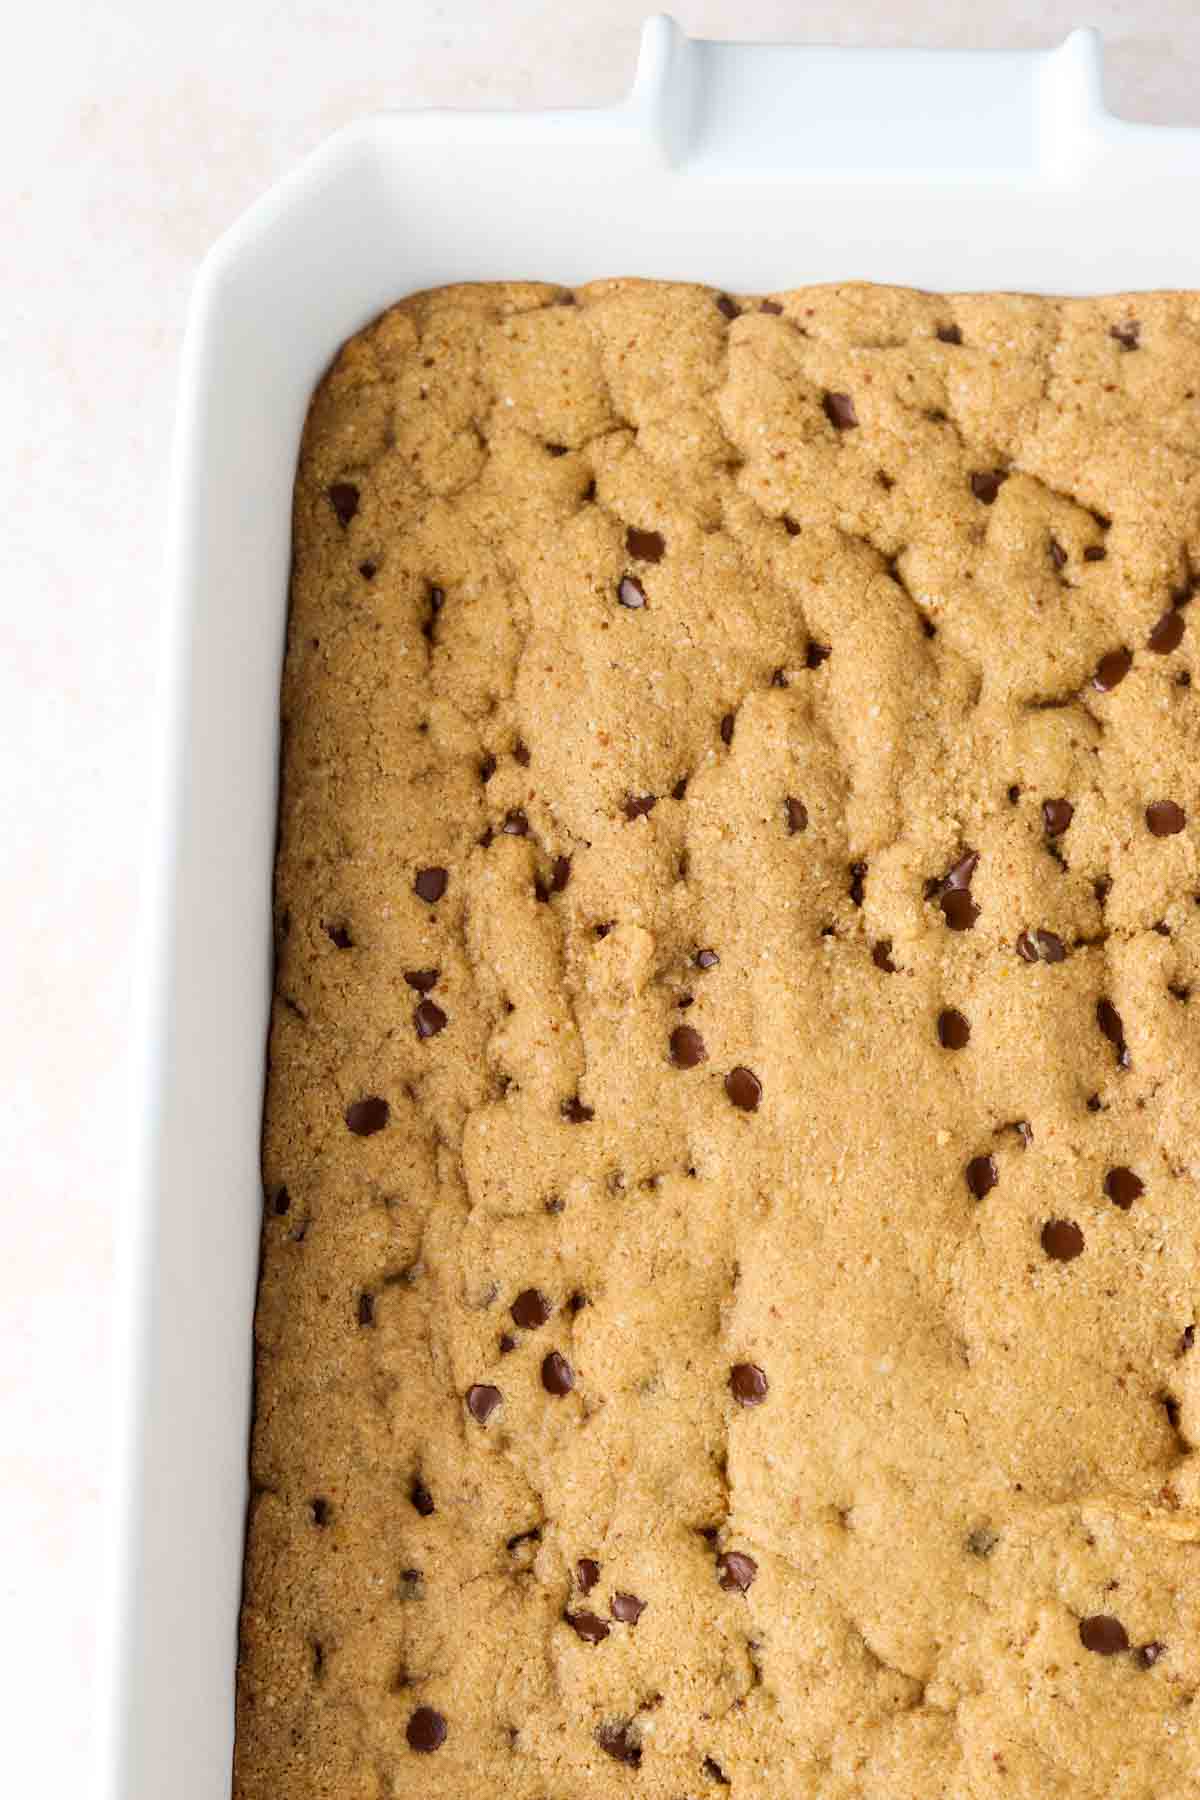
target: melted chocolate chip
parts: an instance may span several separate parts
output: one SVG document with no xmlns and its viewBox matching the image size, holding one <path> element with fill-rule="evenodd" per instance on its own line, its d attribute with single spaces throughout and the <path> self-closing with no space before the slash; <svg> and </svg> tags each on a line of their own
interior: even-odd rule
<svg viewBox="0 0 1200 1800">
<path fill-rule="evenodd" d="M 358 566 L 358 571 L 364 580 L 371 582 L 377 573 L 377 564 L 369 559 L 361 562 Z"/>
<path fill-rule="evenodd" d="M 1117 1051 L 1118 1062 L 1121 1067 L 1129 1067 L 1129 1060 L 1122 1020 L 1116 1009 L 1107 998 L 1101 998 L 1096 1004 L 1096 1017 L 1098 1026 L 1105 1037 L 1113 1044 Z"/>
<path fill-rule="evenodd" d="M 1093 686 L 1099 691 L 1108 692 L 1115 688 L 1127 675 L 1132 665 L 1132 653 L 1124 647 L 1107 653 L 1100 659 L 1092 679 Z"/>
<path fill-rule="evenodd" d="M 724 1591 L 746 1593 L 757 1575 L 757 1562 L 745 1553 L 732 1551 L 723 1553 L 717 1559 L 717 1565 L 719 1584 Z"/>
<path fill-rule="evenodd" d="M 1147 1671 L 1153 1668 L 1165 1652 L 1166 1646 L 1160 1641 L 1154 1640 L 1146 1643 L 1138 1647 L 1133 1653 L 1133 1661 L 1138 1670 Z"/>
<path fill-rule="evenodd" d="M 720 959 L 718 953 L 712 948 L 702 948 L 696 952 L 694 960 L 697 966 L 706 970 L 719 965 Z"/>
<path fill-rule="evenodd" d="M 642 1750 L 630 1735 L 630 1722 L 603 1725 L 597 1728 L 595 1735 L 596 1742 L 605 1753 L 619 1762 L 635 1768 L 641 1766 Z"/>
<path fill-rule="evenodd" d="M 612 1617 L 619 1622 L 635 1625 L 648 1604 L 629 1592 L 618 1591 L 613 1594 L 610 1611 Z"/>
<path fill-rule="evenodd" d="M 823 396 L 822 405 L 826 417 L 835 430 L 842 431 L 857 427 L 859 422 L 853 400 L 849 394 L 833 391 L 826 391 Z"/>
<path fill-rule="evenodd" d="M 849 897 L 855 907 L 861 908 L 864 902 L 865 894 L 865 881 L 869 866 L 864 861 L 856 861 L 850 865 L 850 874 Z"/>
<path fill-rule="evenodd" d="M 949 345 L 961 345 L 963 341 L 960 327 L 954 324 L 938 326 L 936 334 L 938 340 Z"/>
<path fill-rule="evenodd" d="M 744 1407 L 757 1406 L 765 1400 L 770 1385 L 763 1370 L 757 1365 L 749 1363 L 738 1363 L 731 1368 L 729 1382 L 731 1392 L 735 1400 Z"/>
<path fill-rule="evenodd" d="M 1106 560 L 1107 552 L 1103 545 L 1088 545 L 1083 552 L 1083 560 L 1088 563 L 1098 563 Z"/>
<path fill-rule="evenodd" d="M 539 1328 L 547 1322 L 552 1314 L 553 1309 L 551 1301 L 537 1288 L 529 1288 L 521 1292 L 514 1301 L 510 1309 L 513 1320 L 522 1329 L 531 1330 Z"/>
<path fill-rule="evenodd" d="M 1084 1250 L 1084 1236 L 1079 1226 L 1072 1221 L 1057 1219 L 1046 1222 L 1041 1233 L 1041 1244 L 1046 1255 L 1054 1260 L 1068 1262 L 1078 1257 Z"/>
<path fill-rule="evenodd" d="M 425 999 L 420 1002 L 414 1010 L 413 1019 L 418 1039 L 425 1040 L 439 1034 L 447 1025 L 447 1015 L 433 1000 Z"/>
<path fill-rule="evenodd" d="M 717 298 L 716 303 L 718 309 L 726 319 L 731 321 L 739 316 L 740 309 L 734 301 L 727 295 L 722 295 Z"/>
<path fill-rule="evenodd" d="M 1084 1648 L 1099 1655 L 1110 1656 L 1127 1650 L 1129 1646 L 1127 1632 L 1118 1619 L 1106 1615 L 1093 1615 L 1079 1621 L 1079 1636 Z"/>
<path fill-rule="evenodd" d="M 435 968 L 419 970 L 405 971 L 404 976 L 405 983 L 422 995 L 427 995 L 435 987 L 440 975 L 440 970 Z"/>
<path fill-rule="evenodd" d="M 360 497 L 358 488 L 351 483 L 339 482 L 331 485 L 328 491 L 328 498 L 339 521 L 343 528 L 347 527 L 358 511 Z"/>
<path fill-rule="evenodd" d="M 565 1621 L 585 1643 L 595 1645 L 604 1641 L 610 1634 L 610 1626 L 593 1613 L 587 1610 L 578 1612 L 565 1614 Z"/>
<path fill-rule="evenodd" d="M 1033 936 L 1027 931 L 1022 931 L 1018 936 L 1015 947 L 1017 955 L 1027 962 L 1034 963 L 1039 960 L 1039 956 L 1036 942 Z"/>
<path fill-rule="evenodd" d="M 806 647 L 805 658 L 805 667 L 810 670 L 815 670 L 832 655 L 832 646 L 813 640 L 809 640 Z"/>
<path fill-rule="evenodd" d="M 494 1386 L 486 1384 L 475 1384 L 468 1389 L 466 1396 L 466 1405 L 473 1418 L 481 1425 L 485 1424 L 502 1402 L 502 1395 L 500 1390 Z"/>
<path fill-rule="evenodd" d="M 1044 830 L 1049 838 L 1057 837 L 1066 831 L 1072 822 L 1075 810 L 1073 804 L 1064 798 L 1046 799 L 1042 805 L 1042 814 Z"/>
<path fill-rule="evenodd" d="M 417 1475 L 413 1480 L 410 1490 L 410 1502 L 421 1517 L 431 1516 L 435 1511 L 435 1506 L 431 1493 L 421 1478 Z"/>
<path fill-rule="evenodd" d="M 327 935 L 338 949 L 344 950 L 353 947 L 353 940 L 344 922 L 325 923 L 324 929 Z"/>
<path fill-rule="evenodd" d="M 414 879 L 414 891 L 421 900 L 430 905 L 437 903 L 445 894 L 448 883 L 448 871 L 443 866 L 430 866 L 418 870 Z"/>
<path fill-rule="evenodd" d="M 789 834 L 793 835 L 803 832 L 807 829 L 809 818 L 808 812 L 804 803 L 798 799 L 789 796 L 785 802 L 787 825 Z"/>
<path fill-rule="evenodd" d="M 1018 955 L 1024 960 L 1031 963 L 1043 961 L 1049 964 L 1065 961 L 1067 951 L 1062 941 L 1056 934 L 1039 928 L 1033 932 L 1023 931 L 1018 936 L 1015 947 Z"/>
<path fill-rule="evenodd" d="M 740 1065 L 735 1067 L 726 1075 L 724 1083 L 726 1095 L 734 1106 L 744 1111 L 753 1112 L 757 1110 L 761 1100 L 762 1088 L 759 1079 L 749 1068 Z"/>
<path fill-rule="evenodd" d="M 618 601 L 624 607 L 631 610 L 642 609 L 646 604 L 646 595 L 643 587 L 636 577 L 626 575 L 619 581 L 617 592 Z"/>
<path fill-rule="evenodd" d="M 1152 629 L 1147 640 L 1149 650 L 1164 655 L 1174 651 L 1182 641 L 1185 627 L 1185 616 L 1181 610 L 1173 609 L 1163 614 Z"/>
<path fill-rule="evenodd" d="M 656 804 L 657 796 L 650 794 L 639 796 L 630 795 L 625 802 L 624 809 L 626 819 L 631 822 L 643 816 L 648 816 Z"/>
<path fill-rule="evenodd" d="M 733 713 L 727 713 L 722 718 L 720 724 L 720 735 L 723 743 L 728 746 L 732 743 L 735 719 Z"/>
<path fill-rule="evenodd" d="M 782 304 L 769 299 L 766 299 L 761 302 L 759 309 L 761 313 L 777 316 L 782 315 L 784 310 Z"/>
<path fill-rule="evenodd" d="M 896 972 L 896 966 L 892 959 L 892 939 L 884 939 L 875 943 L 872 949 L 872 960 L 875 966 L 884 972 L 891 973 Z"/>
<path fill-rule="evenodd" d="M 972 929 L 980 914 L 980 910 L 973 901 L 968 888 L 948 888 L 943 894 L 939 902 L 948 928 L 954 931 L 962 931 Z"/>
<path fill-rule="evenodd" d="M 586 1105 L 576 1096 L 562 1102 L 561 1109 L 562 1115 L 567 1122 L 572 1123 L 590 1122 L 594 1117 L 594 1108 Z"/>
<path fill-rule="evenodd" d="M 1169 799 L 1154 802 L 1147 806 L 1145 813 L 1146 823 L 1151 834 L 1160 838 L 1176 834 L 1182 831 L 1186 823 L 1186 815 L 1183 808 L 1174 801 Z"/>
<path fill-rule="evenodd" d="M 964 1048 L 970 1040 L 970 1025 L 965 1016 L 959 1011 L 953 1008 L 944 1010 L 938 1015 L 937 1028 L 938 1039 L 943 1048 L 956 1051 Z"/>
<path fill-rule="evenodd" d="M 505 816 L 501 829 L 506 835 L 523 836 L 528 835 L 529 823 L 526 814 L 520 809 L 510 809 Z"/>
<path fill-rule="evenodd" d="M 599 1562 L 590 1558 L 580 1558 L 576 1566 L 576 1580 L 579 1587 L 585 1595 L 593 1589 L 599 1580 L 601 1571 Z"/>
<path fill-rule="evenodd" d="M 427 1706 L 423 1706 L 416 1709 L 409 1719 L 406 1731 L 407 1742 L 412 1750 L 423 1753 L 432 1753 L 439 1749 L 446 1740 L 447 1726 L 445 1718 L 437 1711 Z"/>
<path fill-rule="evenodd" d="M 381 1130 L 387 1125 L 390 1114 L 389 1103 L 381 1097 L 369 1096 L 350 1103 L 344 1114 L 345 1123 L 351 1132 L 360 1136 L 369 1136 Z"/>
<path fill-rule="evenodd" d="M 706 1756 L 702 1765 L 705 1775 L 718 1784 L 730 1786 L 731 1782 L 719 1763 L 710 1756 Z"/>
<path fill-rule="evenodd" d="M 679 1068 L 692 1069 L 707 1060 L 707 1050 L 702 1036 L 695 1028 L 685 1025 L 675 1027 L 670 1036 L 670 1054 L 672 1062 Z"/>
<path fill-rule="evenodd" d="M 994 1157 L 983 1153 L 971 1159 L 966 1166 L 965 1175 L 968 1189 L 976 1200 L 982 1200 L 998 1183 L 998 1172 Z"/>
<path fill-rule="evenodd" d="M 639 560 L 655 564 L 661 561 L 665 548 L 665 538 L 655 530 L 641 530 L 631 526 L 626 532 L 626 547 L 629 554 Z"/>
<path fill-rule="evenodd" d="M 541 1377 L 543 1386 L 548 1393 L 556 1397 L 563 1397 L 571 1391 L 575 1384 L 574 1372 L 569 1362 L 558 1351 L 551 1351 L 543 1360 L 541 1367 Z"/>
<path fill-rule="evenodd" d="M 1104 1181 L 1104 1190 L 1109 1199 L 1121 1210 L 1129 1210 L 1144 1191 L 1144 1183 L 1135 1172 L 1125 1166 L 1116 1166 L 1107 1171 Z"/>
<path fill-rule="evenodd" d="M 970 475 L 970 488 L 975 498 L 985 505 L 991 506 L 995 502 L 1001 486 L 1008 477 L 1008 471 L 1001 469 L 995 469 L 988 471 L 977 471 Z"/>
<path fill-rule="evenodd" d="M 1110 337 L 1118 342 L 1123 350 L 1128 351 L 1136 350 L 1139 346 L 1140 334 L 1140 322 L 1136 320 L 1126 320 L 1113 325 L 1110 329 Z"/>
</svg>

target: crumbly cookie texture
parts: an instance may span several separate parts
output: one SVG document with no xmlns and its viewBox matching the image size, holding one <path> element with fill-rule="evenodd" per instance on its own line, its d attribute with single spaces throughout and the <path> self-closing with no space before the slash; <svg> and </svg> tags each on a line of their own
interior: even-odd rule
<svg viewBox="0 0 1200 1800">
<path fill-rule="evenodd" d="M 1069 301 L 844 287 L 735 298 L 698 287 L 613 279 L 569 293 L 532 283 L 458 287 L 409 298 L 345 346 L 312 403 L 298 472 L 277 883 L 278 961 L 264 1149 L 266 1204 L 235 1788 L 239 1800 L 696 1800 L 727 1786 L 739 1800 L 1145 1800 L 1200 1795 L 1200 1205 L 1200 600 L 1200 297 L 1180 293 Z"/>
</svg>

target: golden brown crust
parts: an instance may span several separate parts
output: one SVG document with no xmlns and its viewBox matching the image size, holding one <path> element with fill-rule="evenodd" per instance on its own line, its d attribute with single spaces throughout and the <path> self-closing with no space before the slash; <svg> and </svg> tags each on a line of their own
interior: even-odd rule
<svg viewBox="0 0 1200 1800">
<path fill-rule="evenodd" d="M 1036 1800 L 1200 1795 L 1200 1518 L 1196 1231 L 1200 1130 L 1200 742 L 1192 572 L 1200 572 L 1200 297 L 1175 294 L 1069 301 L 833 287 L 731 302 L 702 287 L 605 280 L 568 296 L 535 283 L 451 288 L 407 299 L 346 346 L 312 402 L 297 481 L 277 895 L 279 950 L 264 1151 L 267 1196 L 235 1791 L 239 1800 L 679 1800 L 730 1783 L 739 1800 Z"/>
</svg>

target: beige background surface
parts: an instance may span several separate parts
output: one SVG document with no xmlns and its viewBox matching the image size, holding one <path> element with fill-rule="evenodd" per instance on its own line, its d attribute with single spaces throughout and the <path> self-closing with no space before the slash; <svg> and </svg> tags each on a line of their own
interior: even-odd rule
<svg viewBox="0 0 1200 1800">
<path fill-rule="evenodd" d="M 127 1021 L 142 851 L 142 773 L 153 750 L 148 726 L 158 650 L 163 475 L 171 422 L 176 358 L 190 276 L 207 245 L 276 177 L 339 123 L 379 106 L 572 104 L 613 100 L 629 82 L 645 0 L 459 0 L 204 0 L 50 0 L 7 18 L 0 118 L 0 743 L 0 932 L 0 1159 L 4 1172 L 0 1266 L 0 1790 L 15 1795 L 84 1795 L 96 1774 L 92 1711 L 109 1378 L 112 1252 L 125 1191 L 131 1092 Z M 1200 125 L 1200 7 L 1184 0 L 1063 0 L 985 5 L 973 0 L 831 0 L 809 5 L 753 0 L 678 0 L 674 14 L 694 36 L 991 47 L 1052 45 L 1074 24 L 1095 23 L 1106 35 L 1109 104 L 1129 117 Z"/>
</svg>

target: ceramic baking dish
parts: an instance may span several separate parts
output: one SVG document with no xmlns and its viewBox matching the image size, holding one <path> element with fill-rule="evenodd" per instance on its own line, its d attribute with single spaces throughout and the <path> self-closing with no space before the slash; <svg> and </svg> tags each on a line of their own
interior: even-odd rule
<svg viewBox="0 0 1200 1800">
<path fill-rule="evenodd" d="M 341 341 L 405 291 L 450 281 L 529 276 L 569 283 L 621 273 L 703 280 L 736 292 L 855 277 L 947 289 L 1015 288 L 1064 293 L 1200 285 L 1200 132 L 1130 126 L 1103 111 L 1097 38 L 1083 31 L 1044 54 L 869 51 L 744 46 L 691 41 L 663 17 L 646 24 L 635 85 L 625 104 L 592 112 L 383 114 L 343 130 L 251 210 L 213 249 L 196 282 L 183 360 L 169 531 L 168 639 L 154 788 L 159 852 L 143 925 L 139 1186 L 123 1228 L 117 1540 L 105 1627 L 102 1790 L 108 1800 L 218 1800 L 229 1795 L 237 1618 L 246 1499 L 253 1311 L 261 1202 L 258 1155 L 271 956 L 269 895 L 275 830 L 278 689 L 286 603 L 292 480 L 301 425 L 313 385 Z"/>
</svg>

